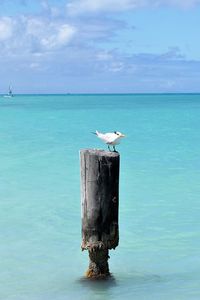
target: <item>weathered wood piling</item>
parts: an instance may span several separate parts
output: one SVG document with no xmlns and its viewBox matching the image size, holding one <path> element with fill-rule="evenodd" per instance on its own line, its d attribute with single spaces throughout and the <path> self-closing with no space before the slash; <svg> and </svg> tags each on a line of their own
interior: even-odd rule
<svg viewBox="0 0 200 300">
<path fill-rule="evenodd" d="M 120 155 L 116 152 L 110 152 L 102 150 L 85 149 L 80 151 L 81 171 L 81 193 L 82 215 L 82 250 L 88 250 L 90 259 L 89 266 L 86 276 L 90 278 L 102 278 L 110 275 L 108 263 L 109 253 L 109 249 L 115 249 L 118 245 L 119 240 L 118 219 L 119 195 L 119 171 Z"/>
</svg>

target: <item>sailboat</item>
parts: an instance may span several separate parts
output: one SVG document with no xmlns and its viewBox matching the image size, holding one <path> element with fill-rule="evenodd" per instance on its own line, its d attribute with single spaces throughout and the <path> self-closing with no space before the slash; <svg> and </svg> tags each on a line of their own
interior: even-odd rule
<svg viewBox="0 0 200 300">
<path fill-rule="evenodd" d="M 5 98 L 9 98 L 13 97 L 13 94 L 11 86 L 9 86 L 8 94 L 4 95 Z"/>
</svg>

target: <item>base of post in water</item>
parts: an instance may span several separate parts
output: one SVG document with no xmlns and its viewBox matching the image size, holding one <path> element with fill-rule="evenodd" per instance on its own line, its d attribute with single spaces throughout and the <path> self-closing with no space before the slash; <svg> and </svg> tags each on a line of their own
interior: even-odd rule
<svg viewBox="0 0 200 300">
<path fill-rule="evenodd" d="M 95 248 L 88 250 L 89 254 L 89 260 L 90 258 L 89 268 L 86 273 L 86 277 L 92 279 L 105 279 L 105 278 L 110 276 L 108 261 L 109 257 L 108 252 L 109 254 L 108 249 L 104 249 Z"/>
</svg>

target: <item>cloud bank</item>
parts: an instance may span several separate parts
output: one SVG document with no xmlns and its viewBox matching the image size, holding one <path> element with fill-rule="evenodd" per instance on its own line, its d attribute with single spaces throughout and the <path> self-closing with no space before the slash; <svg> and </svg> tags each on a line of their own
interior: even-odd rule
<svg viewBox="0 0 200 300">
<path fill-rule="evenodd" d="M 0 88 L 7 83 L 11 76 L 18 86 L 23 89 L 26 81 L 28 86 L 32 86 L 34 91 L 38 90 L 45 91 L 54 87 L 56 91 L 62 91 L 67 82 L 73 92 L 112 92 L 173 91 L 185 91 L 188 85 L 200 87 L 200 63 L 196 60 L 189 60 L 182 54 L 182 50 L 176 45 L 169 45 L 168 49 L 163 50 L 158 53 L 148 53 L 148 48 L 142 53 L 135 50 L 126 52 L 123 41 L 120 45 L 119 33 L 127 30 L 129 25 L 119 17 L 122 12 L 151 7 L 157 9 L 162 6 L 169 6 L 184 9 L 189 9 L 200 4 L 200 0 L 115 0 L 84 0 L 64 1 L 58 5 L 54 2 L 42 0 L 40 4 L 40 10 L 36 13 L 16 13 L 12 16 L 0 15 L 0 62 L 1 66 L 0 75 L 1 79 Z M 28 7 L 32 2 L 28 0 L 17 0 L 18 4 Z M 11 0 L 4 0 L 0 5 L 11 3 Z M 135 36 L 132 30 L 130 35 Z M 118 41 L 117 46 L 114 41 Z"/>
<path fill-rule="evenodd" d="M 186 8 L 190 8 L 196 6 L 200 4 L 200 0 L 122 0 L 74 0 L 76 1 L 72 1 L 67 4 L 67 9 L 70 14 L 74 15 L 78 14 L 82 14 L 90 12 L 90 13 L 111 12 L 118 12 L 123 11 L 132 10 L 145 7 L 152 8 L 150 7 L 169 6 L 174 6 L 185 9 Z"/>
</svg>

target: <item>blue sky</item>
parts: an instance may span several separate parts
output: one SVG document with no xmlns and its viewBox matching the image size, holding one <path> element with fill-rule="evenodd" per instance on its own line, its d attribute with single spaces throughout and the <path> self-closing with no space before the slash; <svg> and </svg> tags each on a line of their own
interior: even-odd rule
<svg viewBox="0 0 200 300">
<path fill-rule="evenodd" d="M 200 0 L 63 0 L 0 0 L 0 93 L 6 92 L 10 83 L 15 93 L 136 93 L 159 92 L 200 92 L 200 44 L 199 39 L 200 17 Z"/>
</svg>

